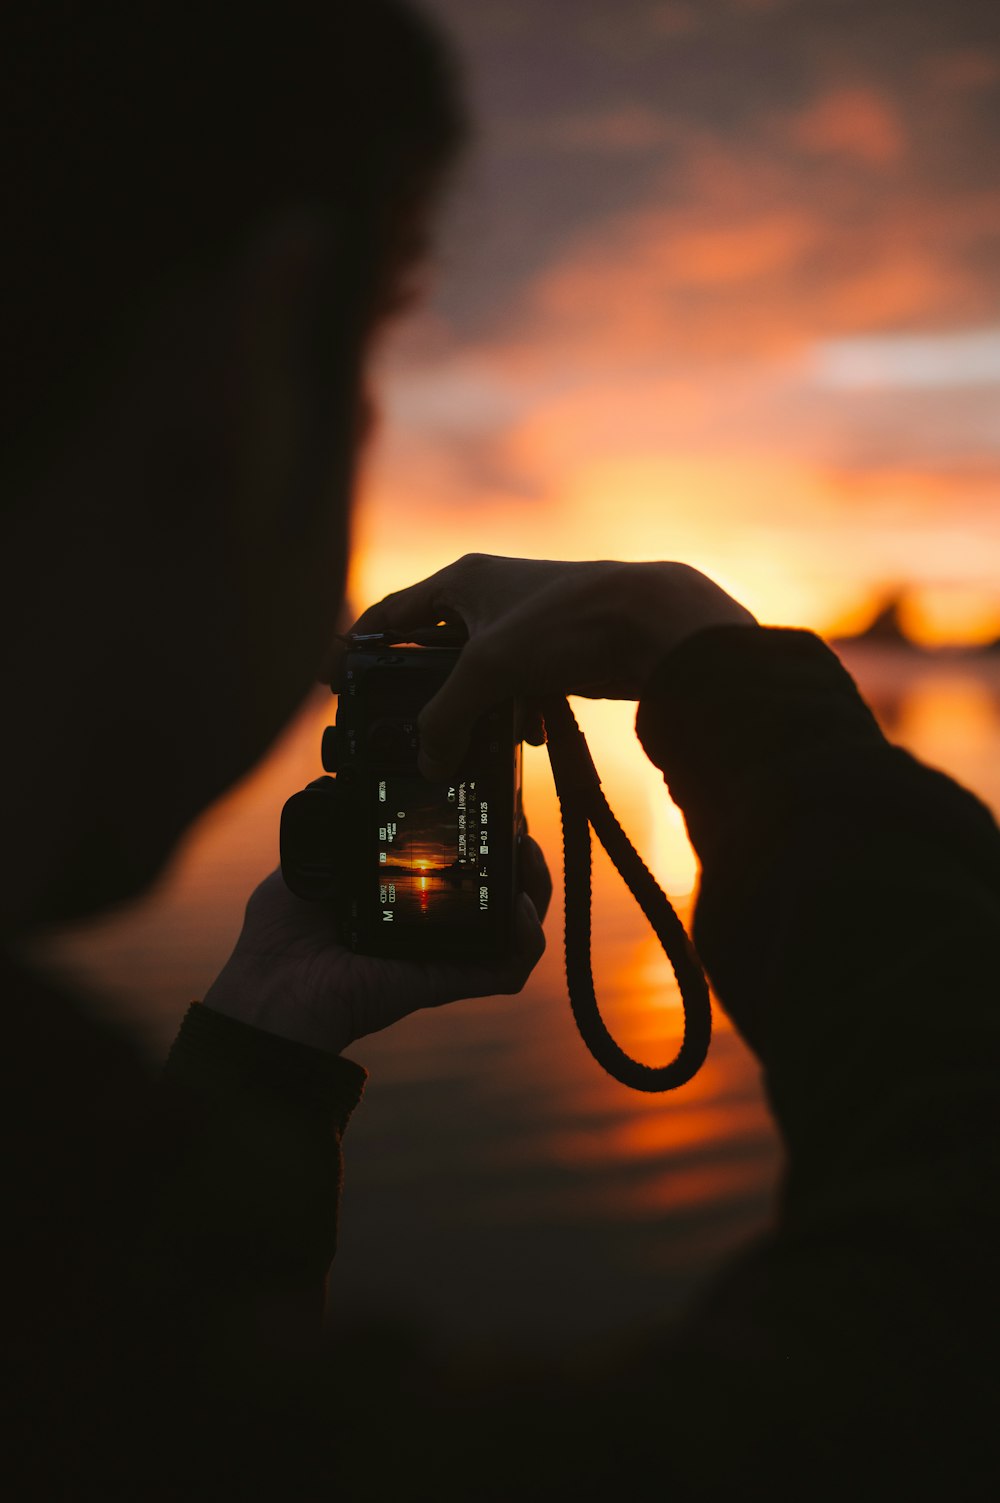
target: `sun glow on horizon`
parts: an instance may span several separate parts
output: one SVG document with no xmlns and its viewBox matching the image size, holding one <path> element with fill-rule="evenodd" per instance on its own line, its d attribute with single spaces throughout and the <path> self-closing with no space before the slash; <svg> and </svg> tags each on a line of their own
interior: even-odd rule
<svg viewBox="0 0 1000 1503">
<path fill-rule="evenodd" d="M 768 624 L 806 627 L 826 636 L 850 635 L 863 629 L 898 586 L 909 552 L 913 570 L 901 593 L 901 624 L 921 646 L 975 646 L 1000 638 L 1000 589 L 974 579 L 944 585 L 919 577 L 946 548 L 945 526 L 914 531 L 910 538 L 887 525 L 858 534 L 830 517 L 819 476 L 804 482 L 800 468 L 785 471 L 784 493 L 790 506 L 801 504 L 805 524 L 797 530 L 774 517 L 740 521 L 728 487 L 749 495 L 783 472 L 781 466 L 750 466 L 684 463 L 685 487 L 677 485 L 678 467 L 666 460 L 623 459 L 569 479 L 557 498 L 530 506 L 502 497 L 480 497 L 465 510 L 421 497 L 418 475 L 405 506 L 397 486 L 370 488 L 361 510 L 348 587 L 353 610 L 359 611 L 388 593 L 426 577 L 469 550 L 516 557 L 679 559 L 700 569 Z M 977 553 L 976 539 L 969 539 L 969 552 Z"/>
<path fill-rule="evenodd" d="M 451 247 L 440 293 L 385 346 L 376 375 L 385 419 L 364 486 L 352 587 L 359 606 L 429 574 L 469 550 L 528 557 L 682 559 L 709 574 L 767 623 L 808 626 L 830 636 L 860 629 L 894 594 L 904 630 L 925 646 L 986 643 L 1000 634 L 1000 429 L 1000 341 L 992 244 L 1000 205 L 994 171 L 999 115 L 984 104 L 1000 78 L 1000 56 L 952 51 L 960 17 L 935 15 L 936 38 L 899 28 L 900 56 L 885 55 L 876 10 L 851 35 L 868 72 L 816 51 L 808 17 L 761 5 L 745 23 L 763 71 L 748 73 L 726 42 L 713 53 L 708 34 L 732 24 L 698 14 L 697 86 L 675 90 L 668 110 L 661 89 L 689 33 L 643 40 L 639 12 L 617 28 L 618 42 L 640 49 L 616 83 L 581 29 L 585 66 L 524 110 L 522 68 L 492 46 L 478 58 L 494 85 L 477 99 L 482 159 L 504 182 L 501 235 L 469 231 Z M 550 46 L 568 67 L 567 39 L 556 21 L 535 7 L 530 47 Z M 474 50 L 485 42 L 477 6 L 448 17 Z"/>
</svg>

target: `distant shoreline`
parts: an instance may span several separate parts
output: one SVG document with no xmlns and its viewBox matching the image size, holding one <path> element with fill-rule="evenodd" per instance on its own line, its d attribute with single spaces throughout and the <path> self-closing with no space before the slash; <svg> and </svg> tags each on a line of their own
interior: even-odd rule
<svg viewBox="0 0 1000 1503">
<path fill-rule="evenodd" d="M 862 636 L 845 638 L 825 638 L 826 642 L 866 693 L 873 693 L 899 687 L 916 680 L 951 679 L 977 682 L 988 692 L 1000 696 L 1000 651 L 960 647 L 925 648 L 909 641 L 883 640 Z"/>
</svg>

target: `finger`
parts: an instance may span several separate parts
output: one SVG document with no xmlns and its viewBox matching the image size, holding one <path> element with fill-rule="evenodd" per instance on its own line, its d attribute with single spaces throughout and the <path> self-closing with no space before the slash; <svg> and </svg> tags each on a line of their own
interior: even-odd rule
<svg viewBox="0 0 1000 1503">
<path fill-rule="evenodd" d="M 545 951 L 546 943 L 544 932 L 534 903 L 526 892 L 520 892 L 515 903 L 510 947 L 503 960 L 489 966 L 427 965 L 422 968 L 427 996 L 419 1005 L 440 1006 L 459 1000 L 498 995 L 509 995 L 520 991 Z M 408 984 L 412 988 L 412 966 L 404 962 L 393 962 L 400 975 L 397 991 L 405 996 Z"/>
<path fill-rule="evenodd" d="M 354 634 L 397 630 L 401 628 L 433 625 L 442 619 L 444 577 L 453 566 L 448 566 L 414 585 L 391 593 L 364 611 L 351 628 Z"/>
<path fill-rule="evenodd" d="M 431 780 L 446 778 L 455 771 L 466 749 L 474 723 L 482 713 L 505 700 L 522 696 L 536 704 L 543 695 L 587 692 L 618 697 L 603 664 L 618 657 L 608 630 L 606 611 L 591 609 L 591 614 L 581 616 L 571 596 L 580 579 L 557 577 L 494 625 L 473 636 L 438 694 L 426 704 L 419 718 L 421 772 Z"/>
<path fill-rule="evenodd" d="M 545 921 L 553 889 L 552 879 L 542 849 L 531 837 L 524 835 L 521 839 L 518 850 L 518 878 L 520 887 L 531 899 L 539 920 Z"/>
<path fill-rule="evenodd" d="M 424 707 L 418 718 L 420 744 L 419 765 L 421 773 L 431 781 L 447 778 L 458 766 L 467 748 L 472 729 L 481 714 L 513 695 L 516 655 L 494 650 L 488 633 L 465 647 L 441 689 Z"/>
<path fill-rule="evenodd" d="M 426 625 L 431 619 L 433 609 L 431 592 L 423 586 L 415 586 L 402 591 L 394 592 L 364 611 L 351 626 L 350 634 L 355 635 L 391 631 L 408 626 Z"/>
<path fill-rule="evenodd" d="M 538 912 L 528 892 L 521 892 L 516 900 L 512 936 L 512 946 L 510 958 L 497 977 L 499 993 L 510 994 L 521 991 L 544 953 L 546 946 L 546 940 Z"/>
</svg>

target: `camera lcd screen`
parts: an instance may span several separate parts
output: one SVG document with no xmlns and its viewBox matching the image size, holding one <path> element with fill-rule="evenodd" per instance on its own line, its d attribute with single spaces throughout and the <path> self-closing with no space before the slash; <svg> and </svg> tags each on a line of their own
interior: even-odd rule
<svg viewBox="0 0 1000 1503">
<path fill-rule="evenodd" d="M 372 833 L 377 868 L 378 902 L 382 925 L 456 924 L 465 927 L 489 922 L 491 904 L 490 801 L 482 780 L 433 785 L 418 777 L 391 774 L 375 782 L 376 803 Z"/>
</svg>

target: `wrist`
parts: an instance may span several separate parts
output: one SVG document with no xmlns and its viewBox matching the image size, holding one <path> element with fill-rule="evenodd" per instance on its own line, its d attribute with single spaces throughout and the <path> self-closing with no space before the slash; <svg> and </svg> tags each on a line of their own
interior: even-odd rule
<svg viewBox="0 0 1000 1503">
<path fill-rule="evenodd" d="M 311 1007 L 306 1000 L 306 988 L 298 985 L 286 972 L 278 974 L 275 968 L 262 967 L 237 954 L 225 966 L 203 997 L 201 1006 L 238 1022 L 283 1039 L 338 1055 L 352 1040 L 348 1011 L 337 999 L 325 999 L 322 1008 Z"/>
<path fill-rule="evenodd" d="M 626 589 L 625 607 L 631 640 L 637 657 L 636 670 L 641 684 L 645 684 L 665 657 L 683 642 L 700 632 L 715 626 L 732 625 L 755 627 L 759 624 L 753 614 L 706 576 L 684 564 L 669 562 L 628 566 L 635 571 L 624 581 Z"/>
</svg>

